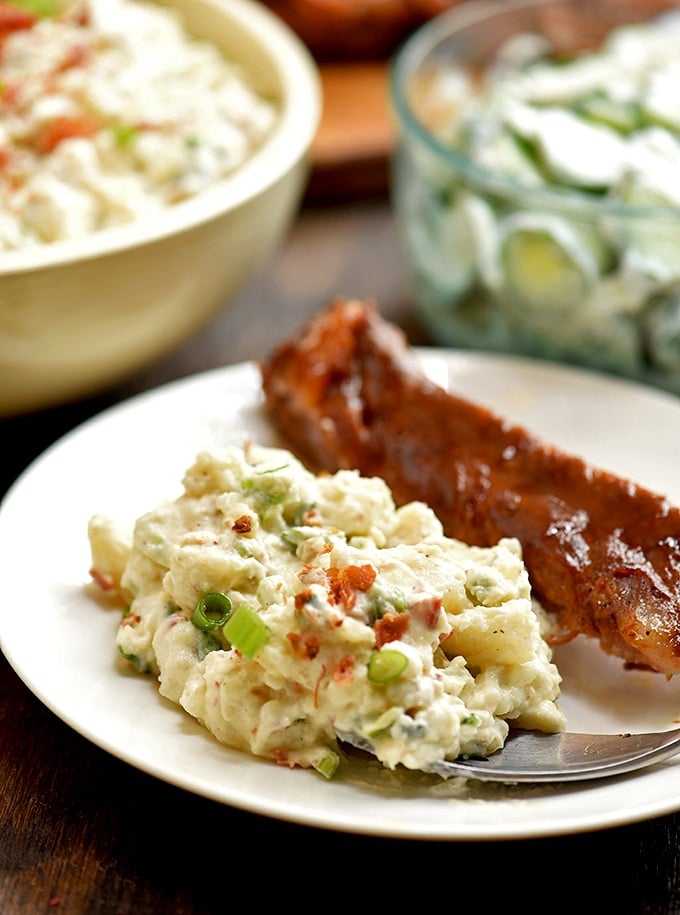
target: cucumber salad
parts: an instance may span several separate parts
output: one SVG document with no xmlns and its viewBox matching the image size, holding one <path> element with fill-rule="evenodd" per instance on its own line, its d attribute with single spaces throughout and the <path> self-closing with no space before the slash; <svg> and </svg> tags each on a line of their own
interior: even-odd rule
<svg viewBox="0 0 680 915">
<path fill-rule="evenodd" d="M 415 288 L 425 322 L 440 343 L 515 352 L 581 364 L 642 380 L 680 393 L 680 14 L 673 11 L 649 22 L 618 26 L 597 49 L 564 58 L 556 56 L 543 37 L 526 33 L 508 40 L 485 72 L 468 72 L 448 62 L 409 87 L 412 108 L 437 139 L 433 145 L 405 136 L 395 157 L 394 199 Z"/>
<path fill-rule="evenodd" d="M 285 766 L 312 768 L 330 779 L 344 759 L 337 733 L 349 732 L 370 740 L 384 766 L 418 769 L 443 758 L 491 753 L 503 746 L 510 726 L 555 732 L 566 725 L 558 703 L 561 679 L 545 637 L 546 616 L 533 602 L 519 542 L 508 538 L 489 548 L 473 547 L 445 537 L 439 520 L 423 502 L 396 507 L 385 481 L 347 470 L 315 477 L 288 451 L 251 444 L 202 452 L 184 474 L 182 495 L 141 515 L 132 530 L 119 530 L 117 523 L 99 513 L 90 519 L 91 575 L 100 588 L 124 606 L 115 637 L 121 663 L 153 678 L 163 695 L 205 726 L 222 743 Z"/>
</svg>

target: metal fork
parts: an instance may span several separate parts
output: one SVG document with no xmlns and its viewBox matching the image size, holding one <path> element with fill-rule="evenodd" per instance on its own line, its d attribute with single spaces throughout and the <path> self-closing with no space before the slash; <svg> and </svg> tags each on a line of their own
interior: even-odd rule
<svg viewBox="0 0 680 915">
<path fill-rule="evenodd" d="M 459 776 L 486 781 L 517 783 L 562 782 L 602 778 L 627 773 L 667 759 L 680 751 L 680 727 L 668 731 L 644 733 L 590 734 L 567 732 L 548 734 L 537 731 L 512 730 L 502 749 L 486 758 L 461 758 L 454 761 L 442 760 L 429 765 L 423 769 L 446 778 Z M 372 754 L 373 746 L 370 740 L 360 735 L 341 731 L 337 733 L 338 740 Z"/>
</svg>

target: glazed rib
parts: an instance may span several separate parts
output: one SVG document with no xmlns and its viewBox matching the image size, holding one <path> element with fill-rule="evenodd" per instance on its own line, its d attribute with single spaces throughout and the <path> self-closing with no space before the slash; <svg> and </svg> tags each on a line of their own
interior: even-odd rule
<svg viewBox="0 0 680 915">
<path fill-rule="evenodd" d="M 401 329 L 383 319 L 373 302 L 337 299 L 311 321 L 296 338 L 279 345 L 260 368 L 267 411 L 290 445 L 314 469 L 356 468 L 363 474 L 384 477 L 399 504 L 416 499 L 429 503 L 441 519 L 447 534 L 472 544 L 491 545 L 506 535 L 519 538 L 535 596 L 557 622 L 553 644 L 582 634 L 598 639 L 604 652 L 622 658 L 627 666 L 649 668 L 669 676 L 680 672 L 680 510 L 663 497 L 547 444 L 535 435 L 480 406 L 444 391 L 425 376 Z"/>
</svg>

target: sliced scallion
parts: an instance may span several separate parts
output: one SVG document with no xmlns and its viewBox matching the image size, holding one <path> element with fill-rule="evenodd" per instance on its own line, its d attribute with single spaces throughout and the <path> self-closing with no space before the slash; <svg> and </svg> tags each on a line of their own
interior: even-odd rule
<svg viewBox="0 0 680 915">
<path fill-rule="evenodd" d="M 478 726 L 480 723 L 480 719 L 475 712 L 471 712 L 463 718 L 461 722 L 463 725 Z"/>
<path fill-rule="evenodd" d="M 114 135 L 116 144 L 120 147 L 126 147 L 139 133 L 139 128 L 132 124 L 122 124 L 114 127 Z"/>
<path fill-rule="evenodd" d="M 296 553 L 298 545 L 305 540 L 305 535 L 299 528 L 291 527 L 282 531 L 280 535 L 281 539 L 284 544 L 292 553 Z"/>
<path fill-rule="evenodd" d="M 228 596 L 219 592 L 208 592 L 202 596 L 192 614 L 191 621 L 197 628 L 205 632 L 210 632 L 226 622 L 232 610 L 232 605 Z"/>
<path fill-rule="evenodd" d="M 340 760 L 338 755 L 332 751 L 328 751 L 325 755 L 321 757 L 318 761 L 313 764 L 314 769 L 327 779 L 331 779 L 335 774 L 339 765 Z"/>
<path fill-rule="evenodd" d="M 66 4 L 61 0 L 13 0 L 13 5 L 21 9 L 30 14 L 40 17 L 53 17 L 57 15 Z"/>
<path fill-rule="evenodd" d="M 256 611 L 244 604 L 236 608 L 223 627 L 222 632 L 233 647 L 246 657 L 250 659 L 254 658 L 258 651 L 265 645 L 269 638 L 270 630 Z"/>
<path fill-rule="evenodd" d="M 121 657 L 131 664 L 140 673 L 150 673 L 150 667 L 143 657 L 127 651 L 119 645 L 118 650 Z"/>
<path fill-rule="evenodd" d="M 371 621 L 374 622 L 382 617 L 385 613 L 392 612 L 405 612 L 408 608 L 408 603 L 405 596 L 400 590 L 396 589 L 390 591 L 386 591 L 373 584 L 368 595 L 370 599 L 369 614 Z"/>
<path fill-rule="evenodd" d="M 364 733 L 369 737 L 373 737 L 380 733 L 389 729 L 398 719 L 404 711 L 400 706 L 394 706 L 389 708 L 385 711 L 369 725 L 364 727 Z"/>
<path fill-rule="evenodd" d="M 368 678 L 371 682 L 380 683 L 385 683 L 398 678 L 404 672 L 408 665 L 408 659 L 402 652 L 391 649 L 384 649 L 373 653 L 369 661 L 367 673 Z"/>
</svg>

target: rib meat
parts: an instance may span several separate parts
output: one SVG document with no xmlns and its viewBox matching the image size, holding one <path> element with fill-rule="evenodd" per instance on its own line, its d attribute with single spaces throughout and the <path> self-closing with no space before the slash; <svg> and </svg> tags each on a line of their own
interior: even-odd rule
<svg viewBox="0 0 680 915">
<path fill-rule="evenodd" d="M 598 639 L 604 652 L 622 658 L 626 666 L 648 668 L 670 676 L 680 671 L 680 510 L 663 497 L 551 446 L 527 430 L 478 405 L 444 391 L 427 378 L 401 330 L 381 317 L 375 303 L 337 298 L 294 338 L 279 345 L 261 366 L 265 402 L 271 417 L 294 451 L 314 469 L 357 468 L 362 474 L 382 476 L 390 486 L 398 503 L 414 500 L 426 501 L 438 514 L 448 535 L 472 544 L 491 545 L 506 535 L 519 538 L 535 596 L 556 621 L 553 644 L 582 634 Z"/>
</svg>

